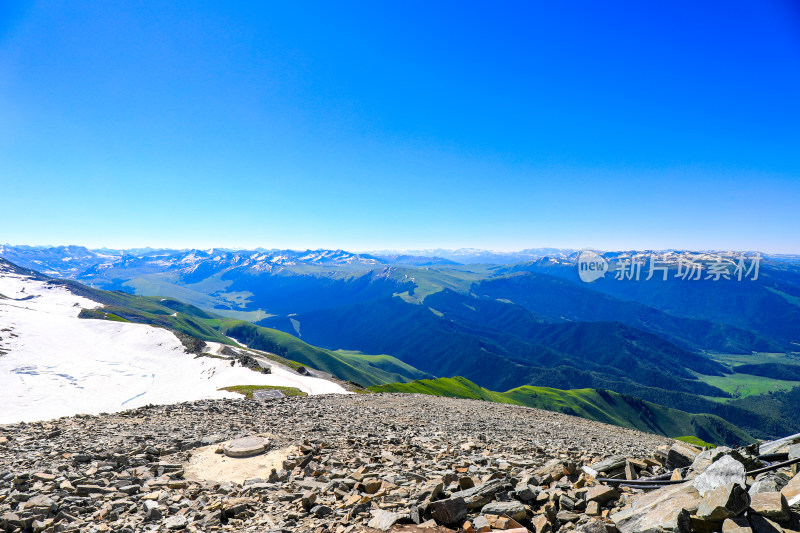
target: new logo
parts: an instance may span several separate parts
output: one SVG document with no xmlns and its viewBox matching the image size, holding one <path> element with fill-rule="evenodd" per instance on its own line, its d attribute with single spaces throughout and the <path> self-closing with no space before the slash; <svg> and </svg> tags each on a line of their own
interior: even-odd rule
<svg viewBox="0 0 800 533">
<path fill-rule="evenodd" d="M 595 251 L 589 250 L 583 250 L 580 254 L 578 260 L 578 270 L 580 279 L 584 282 L 590 283 L 605 276 L 609 269 L 608 263 L 604 257 Z"/>
</svg>

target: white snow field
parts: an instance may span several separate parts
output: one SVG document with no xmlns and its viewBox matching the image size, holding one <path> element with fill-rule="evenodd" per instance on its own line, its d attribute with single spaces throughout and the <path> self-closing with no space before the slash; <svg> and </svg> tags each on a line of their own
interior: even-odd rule
<svg viewBox="0 0 800 533">
<path fill-rule="evenodd" d="M 124 410 L 148 404 L 164 404 L 208 398 L 242 398 L 238 394 L 216 390 L 222 387 L 236 385 L 267 385 L 295 387 L 310 394 L 347 393 L 340 385 L 326 380 L 298 375 L 275 365 L 271 374 L 261 374 L 240 366 L 231 367 L 229 361 L 187 354 L 179 340 L 169 331 L 147 325 L 77 318 L 81 309 L 99 307 L 96 302 L 74 295 L 66 289 L 0 269 L 0 293 L 8 298 L 0 298 L 0 423 L 43 420 L 81 413 L 94 414 Z"/>
</svg>

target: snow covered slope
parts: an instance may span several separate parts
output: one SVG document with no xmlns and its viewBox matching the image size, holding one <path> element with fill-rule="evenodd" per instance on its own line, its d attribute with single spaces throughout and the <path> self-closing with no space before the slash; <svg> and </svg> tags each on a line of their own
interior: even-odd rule
<svg viewBox="0 0 800 533">
<path fill-rule="evenodd" d="M 231 366 L 229 361 L 187 354 L 179 340 L 170 331 L 142 324 L 79 319 L 78 315 L 82 308 L 97 308 L 99 304 L 73 294 L 64 288 L 12 271 L 0 264 L 0 401 L 0 423 L 41 420 L 81 413 L 113 412 L 149 404 L 162 404 L 206 398 L 241 397 L 217 388 L 234 385 L 275 385 L 295 387 L 310 394 L 347 392 L 340 386 L 330 381 L 295 374 L 276 366 L 271 374 L 262 374 L 240 366 Z"/>
</svg>

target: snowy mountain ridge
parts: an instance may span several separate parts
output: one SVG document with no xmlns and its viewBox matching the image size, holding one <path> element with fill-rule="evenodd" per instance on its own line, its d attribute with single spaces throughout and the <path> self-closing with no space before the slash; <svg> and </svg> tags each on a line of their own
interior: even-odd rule
<svg viewBox="0 0 800 533">
<path fill-rule="evenodd" d="M 275 273 L 286 267 L 313 266 L 362 266 L 367 268 L 389 264 L 401 264 L 421 266 L 441 266 L 471 264 L 491 264 L 506 265 L 550 259 L 558 262 L 575 263 L 581 251 L 570 248 L 533 248 L 512 252 L 472 248 L 404 250 L 381 250 L 359 253 L 338 249 L 297 250 L 257 248 L 253 250 L 234 250 L 226 248 L 194 249 L 179 250 L 142 248 L 129 250 L 91 249 L 81 246 L 14 246 L 0 244 L 0 256 L 14 263 L 52 276 L 73 279 L 89 279 L 108 270 L 126 268 L 140 268 L 148 272 L 175 272 L 179 274 L 191 274 L 199 269 L 219 271 L 237 268 L 257 274 L 266 272 Z M 689 251 L 674 249 L 659 250 L 640 250 L 612 251 L 602 254 L 610 260 L 639 253 L 656 254 L 673 263 Z M 800 255 L 782 254 L 761 254 L 764 258 L 795 263 L 800 262 Z M 701 254 L 705 260 L 713 260 L 715 254 L 732 254 L 725 251 L 692 251 L 691 254 Z"/>
<path fill-rule="evenodd" d="M 241 267 L 257 272 L 270 272 L 277 268 L 304 265 L 332 266 L 337 265 L 379 265 L 385 262 L 373 256 L 340 250 L 328 250 L 324 249 L 300 251 L 292 250 L 233 250 L 214 248 L 203 250 L 198 249 L 182 250 L 157 250 L 132 254 L 122 251 L 121 255 L 115 250 L 93 250 L 77 246 L 40 247 L 0 245 L 0 256 L 14 263 L 57 277 L 79 279 L 97 274 L 109 269 L 137 267 L 155 271 L 174 271 L 186 274 L 192 273 L 202 265 L 211 266 L 218 270 Z"/>
</svg>

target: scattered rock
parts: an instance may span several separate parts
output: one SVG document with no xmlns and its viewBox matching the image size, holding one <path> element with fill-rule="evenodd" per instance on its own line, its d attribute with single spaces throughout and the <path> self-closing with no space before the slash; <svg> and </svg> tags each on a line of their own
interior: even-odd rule
<svg viewBox="0 0 800 533">
<path fill-rule="evenodd" d="M 144 520 L 156 521 L 161 520 L 163 515 L 161 507 L 158 502 L 152 500 L 148 500 L 144 502 Z"/>
<path fill-rule="evenodd" d="M 492 502 L 483 506 L 480 512 L 485 515 L 489 514 L 498 515 L 505 515 L 518 521 L 526 519 L 526 511 L 525 507 L 522 503 L 514 501 L 510 501 L 506 502 Z"/>
<path fill-rule="evenodd" d="M 586 493 L 585 499 L 590 502 L 595 501 L 602 505 L 608 502 L 618 499 L 620 495 L 617 489 L 607 486 L 599 485 L 590 488 Z"/>
<path fill-rule="evenodd" d="M 400 513 L 383 510 L 373 511 L 373 518 L 368 522 L 368 527 L 379 529 L 383 531 L 387 531 L 393 527 L 396 523 L 409 520 L 409 515 L 406 513 Z"/>
<path fill-rule="evenodd" d="M 465 519 L 467 515 L 467 505 L 463 497 L 456 497 L 434 502 L 430 506 L 431 515 L 437 523 L 449 526 L 461 524 Z"/>
<path fill-rule="evenodd" d="M 171 530 L 177 530 L 186 528 L 186 527 L 189 522 L 186 516 L 181 514 L 177 514 L 166 519 L 163 523 L 164 527 Z"/>
<path fill-rule="evenodd" d="M 331 507 L 324 505 L 317 505 L 312 507 L 310 511 L 315 517 L 319 518 L 323 518 L 333 513 L 333 509 Z"/>
<path fill-rule="evenodd" d="M 736 517 L 743 513 L 747 509 L 750 504 L 750 497 L 746 490 L 740 485 L 735 483 L 730 483 L 725 485 L 721 485 L 710 491 L 704 496 L 698 507 L 696 514 L 701 520 L 716 522 L 721 522 L 730 517 Z"/>
<path fill-rule="evenodd" d="M 582 525 L 578 527 L 577 531 L 581 533 L 607 533 L 607 529 L 606 524 L 601 520 L 597 519 L 593 519 L 588 521 Z"/>
<path fill-rule="evenodd" d="M 669 469 L 682 468 L 691 466 L 702 450 L 687 443 L 677 442 L 671 446 L 668 452 L 665 466 Z"/>
<path fill-rule="evenodd" d="M 785 497 L 790 508 L 797 510 L 800 510 L 800 473 L 793 477 L 783 489 L 781 489 L 781 493 Z"/>
<path fill-rule="evenodd" d="M 709 492 L 720 486 L 735 483 L 745 488 L 745 468 L 743 464 L 735 459 L 730 455 L 725 455 L 710 466 L 702 473 L 694 479 L 693 484 L 700 494 L 704 496 Z"/>
<path fill-rule="evenodd" d="M 697 510 L 701 497 L 690 483 L 668 486 L 639 497 L 627 508 L 610 515 L 620 533 L 639 533 L 647 531 L 655 531 L 660 528 L 667 531 L 674 531 L 687 532 L 691 531 L 691 514 Z"/>
<path fill-rule="evenodd" d="M 733 518 L 729 518 L 724 521 L 722 525 L 722 533 L 752 533 L 749 520 L 745 517 L 737 517 Z"/>
<path fill-rule="evenodd" d="M 783 474 L 774 472 L 768 472 L 759 476 L 751 486 L 748 492 L 752 496 L 759 493 L 766 492 L 779 492 L 786 486 L 789 481 L 789 478 Z"/>
<path fill-rule="evenodd" d="M 363 530 L 442 531 L 448 528 L 479 532 L 516 529 L 547 533 L 610 533 L 649 530 L 684 531 L 693 524 L 706 529 L 711 522 L 699 519 L 701 496 L 691 484 L 731 456 L 753 461 L 749 451 L 704 452 L 658 437 L 534 409 L 475 401 L 405 395 L 353 395 L 275 399 L 270 401 L 211 400 L 164 406 L 150 406 L 111 415 L 70 417 L 46 422 L 0 426 L 0 436 L 13 436 L 13 445 L 0 446 L 0 531 L 120 531 L 204 531 L 351 533 Z M 259 435 L 282 453 L 272 470 L 246 472 L 241 479 L 206 479 L 187 467 L 190 455 L 204 454 L 223 465 L 247 460 L 225 455 L 222 443 Z M 601 485 L 591 473 L 621 480 L 669 474 L 666 463 L 685 463 L 695 451 L 686 483 L 644 493 L 631 488 Z M 755 498 L 747 512 L 754 519 L 753 531 L 779 522 L 774 500 L 763 503 Z M 750 489 L 753 494 L 776 492 L 783 472 L 760 476 Z M 715 531 L 742 525 L 730 520 L 715 523 Z M 797 513 L 777 527 L 796 529 Z M 200 427 L 210 436 L 197 435 Z"/>
<path fill-rule="evenodd" d="M 781 522 L 789 520 L 790 516 L 789 506 L 784 495 L 779 492 L 761 492 L 752 496 L 750 504 L 751 511 L 755 513 L 776 521 Z"/>
</svg>

